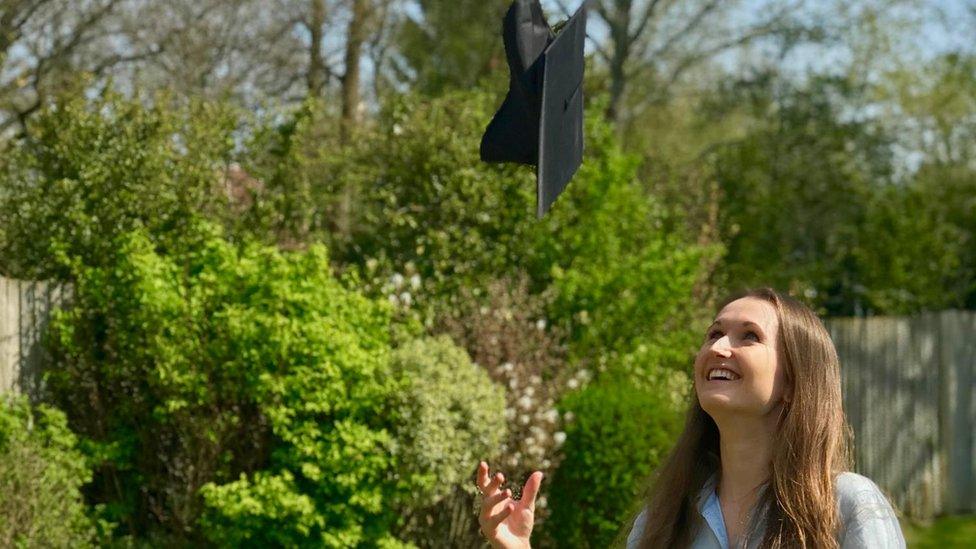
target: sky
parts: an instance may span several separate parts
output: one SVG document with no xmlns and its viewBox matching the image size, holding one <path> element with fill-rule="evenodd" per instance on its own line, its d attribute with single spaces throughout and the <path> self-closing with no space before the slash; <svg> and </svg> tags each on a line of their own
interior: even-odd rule
<svg viewBox="0 0 976 549">
<path fill-rule="evenodd" d="M 946 51 L 974 50 L 973 30 L 976 30 L 976 17 L 968 14 L 967 5 L 976 6 L 976 0 L 902 0 L 906 2 L 914 2 L 918 8 L 911 13 L 920 19 L 921 34 L 913 35 L 911 43 L 901 44 L 903 48 L 914 49 L 920 58 L 930 58 Z M 562 18 L 561 11 L 558 7 L 560 3 L 571 9 L 575 9 L 582 4 L 582 0 L 541 0 L 551 24 Z M 820 64 L 831 62 L 831 56 L 819 50 L 800 51 L 801 58 L 796 61 L 815 69 L 822 68 Z M 763 13 L 763 6 L 769 4 L 771 0 L 745 0 L 739 14 L 744 20 L 761 17 Z M 836 5 L 838 0 L 806 0 L 811 9 L 829 17 L 829 6 Z M 588 31 L 592 38 L 603 41 L 606 36 L 606 30 L 591 14 L 588 26 Z M 854 0 L 848 4 L 861 6 L 876 5 L 883 0 Z M 592 42 L 587 47 L 587 52 L 591 53 L 593 49 Z M 732 63 L 736 61 L 730 58 L 728 62 Z M 902 14 L 910 13 L 903 10 Z"/>
</svg>

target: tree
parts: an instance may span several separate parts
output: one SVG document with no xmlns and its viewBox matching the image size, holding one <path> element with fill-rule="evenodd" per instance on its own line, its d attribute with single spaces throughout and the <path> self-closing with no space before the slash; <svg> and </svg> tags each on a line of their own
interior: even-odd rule
<svg viewBox="0 0 976 549">
<path fill-rule="evenodd" d="M 134 43 L 120 44 L 123 33 L 109 22 L 118 14 L 127 0 L 4 0 L 0 6 L 0 107 L 0 134 L 15 128 L 23 129 L 27 119 L 45 104 L 48 98 L 64 86 L 65 80 L 77 71 L 86 71 L 98 76 L 106 76 L 121 65 L 148 58 L 159 52 L 154 44 Z"/>
<path fill-rule="evenodd" d="M 606 41 L 591 40 L 604 70 L 608 71 L 610 100 L 606 114 L 614 121 L 625 121 L 643 105 L 666 99 L 675 84 L 689 71 L 723 53 L 752 44 L 766 38 L 778 37 L 786 49 L 815 31 L 794 18 L 806 0 L 774 1 L 749 4 L 748 11 L 762 14 L 754 20 L 747 15 L 743 1 L 703 0 L 599 0 L 593 3 L 593 12 L 606 29 Z M 628 97 L 629 89 L 637 78 L 649 83 L 641 97 Z M 563 11 L 569 13 L 565 1 L 555 0 Z"/>
<path fill-rule="evenodd" d="M 428 94 L 438 94 L 449 89 L 468 89 L 496 71 L 507 71 L 501 34 L 502 19 L 511 1 L 507 0 L 459 0 L 452 2 L 437 0 L 417 0 L 414 5 L 417 13 L 403 18 L 396 35 L 397 52 L 392 69 L 397 80 L 409 83 L 416 91 Z"/>
</svg>

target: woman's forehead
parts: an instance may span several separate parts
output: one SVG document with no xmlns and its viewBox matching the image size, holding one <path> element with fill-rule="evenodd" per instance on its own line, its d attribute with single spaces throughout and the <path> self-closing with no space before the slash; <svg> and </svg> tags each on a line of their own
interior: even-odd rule
<svg viewBox="0 0 976 549">
<path fill-rule="evenodd" d="M 729 303 L 716 315 L 715 322 L 721 324 L 732 324 L 755 323 L 767 332 L 775 331 L 778 324 L 776 311 L 772 304 L 765 300 L 749 297 L 744 297 Z"/>
</svg>

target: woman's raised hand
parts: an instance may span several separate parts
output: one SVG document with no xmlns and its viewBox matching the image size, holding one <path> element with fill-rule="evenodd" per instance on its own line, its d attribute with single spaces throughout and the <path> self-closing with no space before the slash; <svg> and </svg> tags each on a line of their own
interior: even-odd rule
<svg viewBox="0 0 976 549">
<path fill-rule="evenodd" d="M 504 480 L 503 473 L 496 473 L 489 479 L 489 466 L 484 462 L 479 462 L 477 474 L 477 486 L 482 495 L 481 510 L 479 514 L 480 529 L 494 549 L 524 549 L 530 547 L 530 537 L 534 522 L 535 500 L 544 475 L 539 471 L 533 472 L 524 485 L 521 499 L 517 501 L 511 499 L 511 490 L 498 490 Z"/>
</svg>

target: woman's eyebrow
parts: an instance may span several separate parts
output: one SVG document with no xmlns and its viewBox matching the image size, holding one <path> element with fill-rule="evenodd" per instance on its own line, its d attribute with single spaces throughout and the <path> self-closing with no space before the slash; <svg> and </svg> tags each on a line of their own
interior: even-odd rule
<svg viewBox="0 0 976 549">
<path fill-rule="evenodd" d="M 762 327 L 756 323 L 751 321 L 743 321 L 739 324 L 744 327 L 754 327 L 762 331 L 763 331 Z M 709 330 L 717 325 L 721 326 L 724 322 L 720 319 L 716 319 L 708 328 Z"/>
</svg>

